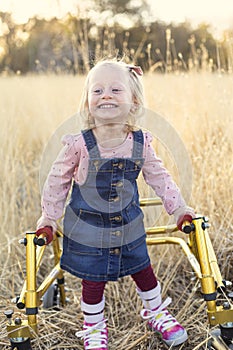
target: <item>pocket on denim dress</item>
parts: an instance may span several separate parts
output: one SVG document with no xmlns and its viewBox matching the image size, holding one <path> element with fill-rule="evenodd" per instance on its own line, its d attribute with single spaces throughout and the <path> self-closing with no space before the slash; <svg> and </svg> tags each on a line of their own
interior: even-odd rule
<svg viewBox="0 0 233 350">
<path fill-rule="evenodd" d="M 64 226 L 64 234 L 68 239 L 66 247 L 68 252 L 71 252 L 78 255 L 102 255 L 103 235 L 103 219 L 101 214 L 80 209 L 78 210 L 77 215 L 73 210 L 69 204 L 66 208 L 64 220 L 63 224 Z"/>
</svg>

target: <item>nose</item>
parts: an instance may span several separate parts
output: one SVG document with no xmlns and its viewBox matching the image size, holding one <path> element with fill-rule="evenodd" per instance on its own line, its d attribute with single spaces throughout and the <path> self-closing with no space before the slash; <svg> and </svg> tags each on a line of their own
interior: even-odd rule
<svg viewBox="0 0 233 350">
<path fill-rule="evenodd" d="M 102 96 L 103 99 L 108 100 L 112 98 L 112 94 L 110 89 L 105 89 Z"/>
</svg>

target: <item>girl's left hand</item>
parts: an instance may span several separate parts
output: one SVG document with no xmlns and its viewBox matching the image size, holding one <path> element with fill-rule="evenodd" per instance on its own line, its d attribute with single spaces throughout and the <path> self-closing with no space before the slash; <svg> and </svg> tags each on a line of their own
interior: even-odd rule
<svg viewBox="0 0 233 350">
<path fill-rule="evenodd" d="M 182 226 L 185 221 L 187 221 L 190 223 L 192 223 L 192 219 L 195 218 L 195 212 L 193 208 L 186 206 L 176 209 L 175 212 L 173 214 L 179 230 L 182 231 Z"/>
<path fill-rule="evenodd" d="M 190 223 L 192 223 L 192 218 L 193 218 L 190 214 L 186 214 L 184 215 L 183 215 L 179 217 L 177 222 L 177 226 L 180 231 L 183 231 L 182 228 L 184 222 L 187 221 Z"/>
</svg>

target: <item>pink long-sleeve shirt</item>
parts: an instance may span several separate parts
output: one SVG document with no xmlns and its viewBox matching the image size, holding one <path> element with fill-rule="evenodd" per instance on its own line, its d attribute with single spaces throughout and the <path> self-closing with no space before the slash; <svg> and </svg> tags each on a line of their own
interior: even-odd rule
<svg viewBox="0 0 233 350">
<path fill-rule="evenodd" d="M 64 146 L 53 164 L 44 186 L 42 197 L 42 216 L 38 222 L 37 228 L 44 226 L 49 225 L 55 228 L 55 223 L 63 214 L 65 204 L 73 180 L 80 185 L 84 184 L 88 171 L 89 155 L 82 133 L 74 135 L 67 135 L 63 137 L 62 142 Z M 153 139 L 149 132 L 143 132 L 144 136 L 144 141 L 143 156 L 145 160 L 142 169 L 142 173 L 146 183 L 152 187 L 157 195 L 162 199 L 165 208 L 168 214 L 173 214 L 177 211 L 181 213 L 187 211 L 185 202 L 181 194 L 179 189 L 168 172 L 164 167 L 161 161 L 156 155 L 151 143 Z M 133 137 L 132 132 L 129 132 L 124 142 L 120 145 L 115 147 L 109 148 L 102 147 L 98 145 L 99 150 L 102 158 L 129 158 L 132 156 L 133 142 Z"/>
</svg>

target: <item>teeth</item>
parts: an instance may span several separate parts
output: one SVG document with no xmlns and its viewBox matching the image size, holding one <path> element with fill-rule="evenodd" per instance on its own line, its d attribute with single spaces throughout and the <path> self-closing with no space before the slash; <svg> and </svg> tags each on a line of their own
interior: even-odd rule
<svg viewBox="0 0 233 350">
<path fill-rule="evenodd" d="M 100 109 L 105 109 L 114 108 L 117 106 L 113 104 L 104 104 L 99 106 Z"/>
</svg>

